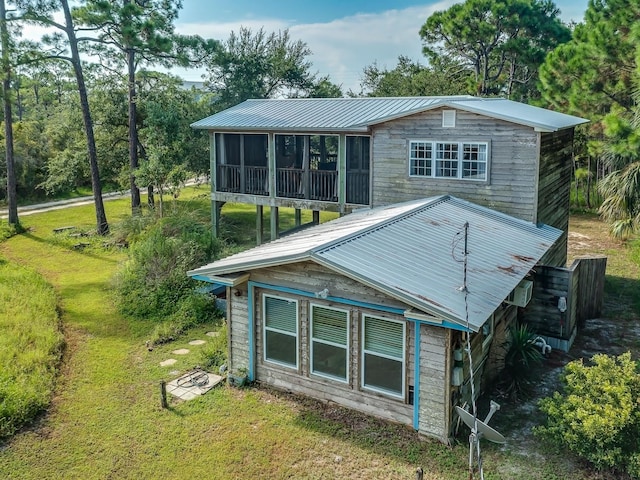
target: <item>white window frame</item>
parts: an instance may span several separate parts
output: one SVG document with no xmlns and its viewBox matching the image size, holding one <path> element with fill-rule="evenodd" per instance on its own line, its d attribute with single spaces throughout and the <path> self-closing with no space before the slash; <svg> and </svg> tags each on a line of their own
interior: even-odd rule
<svg viewBox="0 0 640 480">
<path fill-rule="evenodd" d="M 493 339 L 495 331 L 495 316 L 493 313 L 488 320 L 482 325 L 481 329 L 483 337 L 482 348 L 484 352 L 490 345 Z"/>
<path fill-rule="evenodd" d="M 442 180 L 457 180 L 488 183 L 489 175 L 489 169 L 490 147 L 489 142 L 466 140 L 462 141 L 452 140 L 419 140 L 409 140 L 408 155 L 409 176 L 415 178 L 432 178 Z M 484 177 L 475 178 L 471 176 L 464 176 L 465 163 L 475 163 L 474 169 L 466 170 L 479 170 L 480 165 L 484 165 Z M 449 176 L 437 175 L 443 168 L 452 169 L 451 165 L 438 168 L 438 165 L 446 162 L 455 163 L 456 176 Z M 465 159 L 465 149 L 475 149 L 475 151 L 469 151 L 469 155 L 479 156 L 481 147 L 484 147 L 484 160 L 472 159 Z M 456 158 L 438 158 L 438 152 L 442 152 L 440 156 L 445 157 L 455 150 Z M 415 154 L 419 152 L 424 152 L 424 158 Z"/>
<path fill-rule="evenodd" d="M 274 364 L 295 370 L 298 370 L 300 364 L 299 329 L 299 307 L 298 300 L 286 297 L 264 293 L 262 296 L 262 322 L 263 326 L 262 330 L 263 336 L 263 358 L 265 362 Z M 295 345 L 296 361 L 295 365 L 272 359 L 267 357 L 267 331 L 270 331 L 290 336 L 295 336 L 290 332 L 281 330 L 267 326 L 266 309 L 266 298 L 272 298 L 294 303 L 296 315 L 295 324 L 296 328 L 295 337 Z"/>
<path fill-rule="evenodd" d="M 398 399 L 405 399 L 406 391 L 406 347 L 407 335 L 406 322 L 395 320 L 374 315 L 363 314 L 362 318 L 361 341 L 361 365 L 360 372 L 362 389 L 380 393 Z M 402 360 L 401 358 L 402 368 L 402 388 L 400 393 L 365 384 L 365 354 L 373 355 L 395 361 L 400 361 L 398 358 L 393 357 L 375 352 L 366 350 L 365 345 L 366 321 L 367 317 L 382 321 L 400 324 L 402 327 Z"/>
<path fill-rule="evenodd" d="M 350 333 L 351 323 L 349 310 L 326 305 L 311 303 L 310 306 L 310 326 L 309 333 L 310 355 L 310 373 L 316 376 L 326 378 L 343 383 L 348 383 L 350 378 L 349 372 L 350 368 Z M 320 339 L 316 339 L 313 335 L 314 329 L 313 331 L 314 316 L 313 312 L 316 307 L 345 313 L 346 317 L 346 344 L 342 345 L 332 342 Z M 345 378 L 321 372 L 315 371 L 314 366 L 314 358 L 313 351 L 315 342 L 345 349 Z"/>
</svg>

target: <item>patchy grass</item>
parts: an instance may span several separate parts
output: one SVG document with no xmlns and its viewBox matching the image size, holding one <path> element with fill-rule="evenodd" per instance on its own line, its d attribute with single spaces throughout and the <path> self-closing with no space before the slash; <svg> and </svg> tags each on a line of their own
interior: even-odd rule
<svg viewBox="0 0 640 480">
<path fill-rule="evenodd" d="M 12 264 L 8 264 L 0 259 L 0 341 L 0 431 L 0 437 L 11 435 L 19 428 L 31 420 L 48 405 L 52 394 L 63 341 L 59 326 L 56 295 L 52 288 L 35 272 Z"/>
<path fill-rule="evenodd" d="M 61 300 L 62 316 L 68 346 L 54 399 L 46 418 L 35 428 L 24 431 L 0 448 L 0 479 L 135 479 L 144 478 L 165 479 L 202 477 L 216 479 L 241 478 L 414 478 L 416 466 L 424 467 L 426 480 L 467 479 L 468 446 L 465 438 L 453 448 L 421 439 L 408 427 L 384 422 L 338 407 L 261 388 L 234 389 L 222 386 L 190 402 L 170 401 L 170 409 L 160 409 L 159 381 L 171 379 L 200 363 L 204 346 L 189 345 L 192 339 L 205 339 L 209 324 L 190 331 L 173 342 L 148 350 L 145 343 L 155 328 L 151 322 L 130 323 L 118 315 L 110 298 L 110 279 L 125 255 L 117 248 L 103 248 L 100 238 L 83 250 L 73 249 L 74 238 L 52 233 L 53 228 L 69 224 L 81 229 L 93 229 L 93 207 L 87 206 L 24 217 L 28 233 L 14 237 L 0 245 L 0 251 L 9 261 L 33 267 L 54 286 Z M 535 445 L 530 450 L 504 449 L 482 442 L 486 479 L 564 479 L 589 480 L 600 478 L 581 465 L 568 463 L 561 452 L 546 452 Z M 225 204 L 222 225 L 236 232 L 235 249 L 255 244 L 255 208 Z M 208 219 L 208 200 L 205 188 L 195 191 L 185 190 L 174 208 L 190 203 Z M 113 222 L 128 215 L 128 200 L 106 202 L 109 221 Z M 160 367 L 160 362 L 171 357 L 178 361 L 170 367 Z M 180 347 L 191 350 L 186 356 L 172 353 Z"/>
</svg>

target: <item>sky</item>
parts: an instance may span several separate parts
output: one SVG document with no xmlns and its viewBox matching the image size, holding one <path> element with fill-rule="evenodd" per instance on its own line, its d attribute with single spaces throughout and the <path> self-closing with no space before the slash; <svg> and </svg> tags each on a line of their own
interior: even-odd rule
<svg viewBox="0 0 640 480">
<path fill-rule="evenodd" d="M 359 93 L 361 80 L 364 68 L 375 63 L 381 68 L 393 69 L 397 64 L 398 55 L 403 55 L 425 64 L 419 30 L 429 16 L 436 11 L 442 11 L 463 0 L 386 0 L 318 0 L 314 1 L 296 0 L 183 0 L 183 6 L 176 24 L 177 33 L 202 36 L 223 41 L 227 39 L 232 31 L 238 32 L 242 26 L 256 31 L 262 28 L 268 33 L 289 29 L 291 39 L 304 41 L 312 52 L 308 60 L 312 62 L 312 71 L 322 77 L 328 75 L 332 82 L 341 86 L 345 93 L 350 90 Z M 555 0 L 564 22 L 581 22 L 589 0 Z M 170 72 L 190 81 L 201 81 L 206 69 L 175 69 Z M 44 30 L 38 27 L 29 27 L 22 32 L 25 38 L 39 40 Z"/>
<path fill-rule="evenodd" d="M 312 71 L 322 76 L 329 75 L 331 81 L 342 86 L 343 91 L 360 92 L 360 82 L 364 68 L 374 62 L 381 68 L 394 69 L 399 55 L 405 55 L 415 61 L 424 62 L 419 30 L 429 16 L 436 11 L 444 10 L 461 0 L 422 1 L 400 0 L 326 0 L 309 2 L 298 0 L 183 0 L 183 6 L 176 27 L 177 33 L 198 35 L 225 41 L 233 30 L 237 32 L 242 26 L 257 30 L 263 27 L 267 33 L 288 29 L 293 40 L 303 40 L 311 50 Z M 589 0 L 555 0 L 564 22 L 581 22 Z M 173 70 L 185 80 L 199 81 L 205 69 Z"/>
</svg>

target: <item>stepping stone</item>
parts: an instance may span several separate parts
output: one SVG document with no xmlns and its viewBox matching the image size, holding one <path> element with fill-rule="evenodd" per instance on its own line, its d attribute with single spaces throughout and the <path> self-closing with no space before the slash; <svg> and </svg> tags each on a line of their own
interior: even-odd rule
<svg viewBox="0 0 640 480">
<path fill-rule="evenodd" d="M 224 377 L 207 372 L 195 370 L 186 374 L 181 377 L 171 381 L 166 384 L 166 392 L 183 400 L 190 400 L 206 393 L 214 387 L 222 382 Z M 194 383 L 190 382 L 191 379 L 197 380 Z"/>
<path fill-rule="evenodd" d="M 178 361 L 175 359 L 167 359 L 167 360 L 160 362 L 160 366 L 170 366 L 176 363 Z"/>
<path fill-rule="evenodd" d="M 212 332 L 207 332 L 206 335 L 211 337 L 215 337 L 219 336 L 219 333 L 221 332 L 215 331 L 216 332 L 212 331 L 210 331 Z"/>
<path fill-rule="evenodd" d="M 199 340 L 195 340 L 188 342 L 190 346 L 191 345 L 201 345 L 206 343 L 206 341 L 197 339 Z"/>
<path fill-rule="evenodd" d="M 179 349 L 171 352 L 172 354 L 179 355 L 185 355 L 189 353 L 190 352 L 188 349 L 182 348 L 184 349 Z"/>
</svg>

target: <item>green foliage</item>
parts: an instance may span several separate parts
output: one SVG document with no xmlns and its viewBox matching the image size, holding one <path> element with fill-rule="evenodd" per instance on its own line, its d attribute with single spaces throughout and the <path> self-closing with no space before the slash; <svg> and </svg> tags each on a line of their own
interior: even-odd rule
<svg viewBox="0 0 640 480">
<path fill-rule="evenodd" d="M 526 396 L 530 394 L 532 382 L 536 377 L 538 370 L 542 363 L 543 357 L 539 347 L 535 346 L 533 342 L 536 336 L 530 329 L 526 323 L 510 325 L 508 338 L 503 346 L 505 349 L 505 365 L 503 375 L 503 387 L 508 396 L 514 399 L 520 396 Z"/>
<path fill-rule="evenodd" d="M 11 435 L 48 406 L 52 393 L 58 364 L 63 343 L 63 338 L 58 326 L 57 300 L 54 290 L 37 274 L 29 270 L 0 262 L 0 355 L 0 438 Z"/>
<path fill-rule="evenodd" d="M 208 75 L 207 82 L 211 91 L 217 94 L 217 103 L 223 108 L 230 107 L 250 98 L 272 98 L 288 94 L 314 90 L 314 77 L 310 72 L 311 64 L 306 58 L 312 53 L 304 42 L 292 40 L 288 30 L 267 34 L 262 28 L 255 33 L 250 29 L 241 26 L 239 33 L 232 32 L 227 41 L 212 55 L 207 64 Z"/>
<path fill-rule="evenodd" d="M 423 52 L 431 59 L 447 57 L 471 71 L 470 81 L 475 87 L 472 92 L 482 95 L 504 95 L 519 100 L 526 100 L 534 93 L 538 67 L 543 63 L 546 54 L 558 45 L 571 40 L 570 30 L 558 19 L 559 11 L 551 1 L 521 0 L 496 1 L 492 0 L 467 0 L 463 3 L 455 4 L 445 11 L 439 11 L 430 16 L 419 32 L 424 44 Z"/>
<path fill-rule="evenodd" d="M 211 300 L 204 301 L 202 295 L 194 293 L 195 281 L 186 276 L 186 272 L 211 260 L 219 252 L 219 246 L 205 225 L 197 222 L 190 214 L 182 213 L 161 219 L 155 224 L 149 227 L 131 247 L 128 260 L 116 279 L 116 287 L 119 310 L 125 315 L 139 319 L 163 319 L 172 318 L 180 325 L 200 323 L 215 311 Z"/>
<path fill-rule="evenodd" d="M 446 57 L 438 57 L 433 59 L 428 66 L 421 65 L 405 56 L 399 56 L 397 66 L 391 70 L 381 69 L 375 64 L 365 67 L 361 87 L 368 96 L 407 96 L 454 95 L 468 93 L 467 80 L 470 74 L 465 68 Z"/>
<path fill-rule="evenodd" d="M 547 416 L 546 424 L 536 429 L 538 435 L 558 446 L 566 448 L 591 462 L 598 469 L 609 468 L 625 471 L 634 478 L 640 478 L 640 377 L 637 364 L 628 352 L 617 357 L 600 354 L 595 355 L 590 366 L 585 365 L 581 360 L 569 363 L 565 368 L 563 375 L 564 388 L 562 393 L 555 392 L 553 396 L 541 400 L 540 408 Z"/>
<path fill-rule="evenodd" d="M 202 348 L 200 352 L 200 365 L 206 369 L 216 369 L 227 362 L 227 354 L 228 350 L 227 339 L 227 326 L 225 322 L 217 332 L 217 336 L 211 338 Z"/>
</svg>

